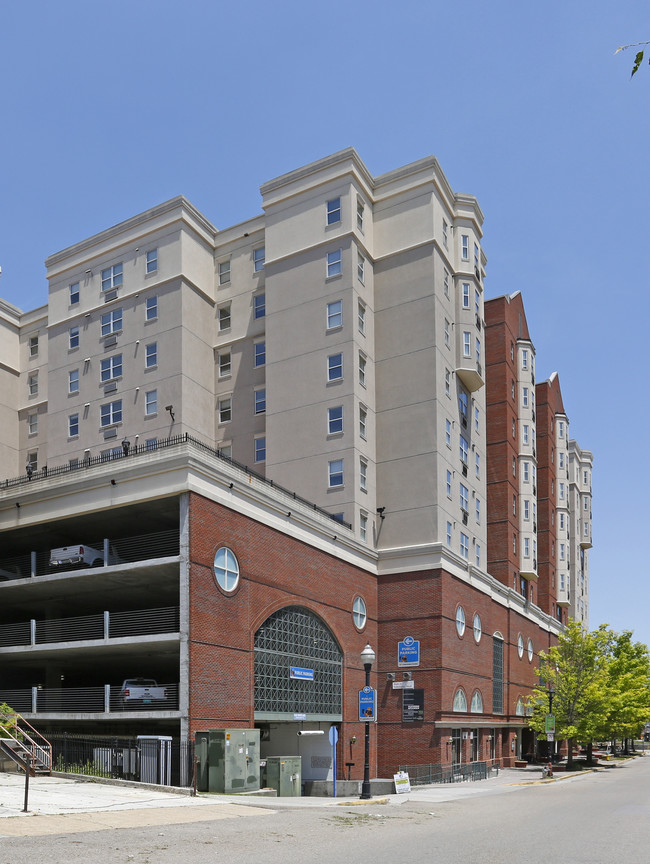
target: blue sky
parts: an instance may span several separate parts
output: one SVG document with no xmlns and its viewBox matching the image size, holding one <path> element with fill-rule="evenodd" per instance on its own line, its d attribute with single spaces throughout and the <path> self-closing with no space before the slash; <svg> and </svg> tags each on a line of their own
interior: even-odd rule
<svg viewBox="0 0 650 864">
<path fill-rule="evenodd" d="M 615 55 L 616 46 L 650 38 L 648 3 L 607 0 L 548 0 L 544 4 L 477 0 L 453 3 L 438 0 L 295 2 L 229 4 L 199 0 L 116 0 L 109 4 L 69 0 L 8 3 L 0 10 L 0 267 L 0 296 L 26 310 L 46 303 L 45 257 L 177 194 L 184 194 L 219 228 L 260 213 L 260 183 L 352 144 L 375 175 L 433 153 L 455 190 L 476 195 L 485 214 L 486 298 L 522 290 L 537 359 L 538 381 L 558 370 L 572 436 L 594 453 L 594 546 L 591 552 L 591 627 L 606 622 L 650 645 L 648 554 L 640 539 L 648 534 L 649 460 L 640 453 L 647 435 L 650 402 L 639 393 L 638 375 L 647 369 L 649 207 L 650 69 L 646 66 L 630 81 L 633 52 Z"/>
</svg>

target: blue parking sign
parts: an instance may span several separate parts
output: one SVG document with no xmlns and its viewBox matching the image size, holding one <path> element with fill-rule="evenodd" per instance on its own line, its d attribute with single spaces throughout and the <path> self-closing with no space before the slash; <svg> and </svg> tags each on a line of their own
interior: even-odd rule
<svg viewBox="0 0 650 864">
<path fill-rule="evenodd" d="M 419 666 L 420 662 L 420 644 L 419 640 L 415 640 L 410 636 L 406 636 L 403 641 L 398 643 L 398 667 L 413 666 Z"/>
<path fill-rule="evenodd" d="M 376 718 L 376 690 L 366 685 L 359 693 L 359 720 L 362 722 L 375 722 Z"/>
</svg>

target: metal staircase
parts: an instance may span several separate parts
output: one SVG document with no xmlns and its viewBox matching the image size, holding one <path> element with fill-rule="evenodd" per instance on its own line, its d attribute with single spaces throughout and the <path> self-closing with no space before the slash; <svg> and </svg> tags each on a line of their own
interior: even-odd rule
<svg viewBox="0 0 650 864">
<path fill-rule="evenodd" d="M 20 715 L 4 706 L 0 706 L 0 754 L 4 754 L 22 769 L 29 772 L 30 776 L 43 775 L 50 775 L 52 764 L 52 745 Z"/>
</svg>

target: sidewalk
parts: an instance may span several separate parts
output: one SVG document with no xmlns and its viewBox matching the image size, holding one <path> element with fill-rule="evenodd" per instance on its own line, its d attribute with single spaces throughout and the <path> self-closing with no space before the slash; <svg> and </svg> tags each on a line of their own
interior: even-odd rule
<svg viewBox="0 0 650 864">
<path fill-rule="evenodd" d="M 496 777 L 481 781 L 413 787 L 409 793 L 384 795 L 363 802 L 358 798 L 278 798 L 232 795 L 213 795 L 203 794 L 193 797 L 183 791 L 134 783 L 130 785 L 52 777 L 30 778 L 28 812 L 23 814 L 24 794 L 24 776 L 0 773 L 0 836 L 28 836 L 163 825 L 251 816 L 264 816 L 285 808 L 297 809 L 319 807 L 400 805 L 408 801 L 441 802 L 481 795 L 509 792 L 533 784 L 547 784 L 572 779 L 587 772 L 558 773 L 553 779 L 542 779 L 540 766 L 523 769 L 502 769 Z"/>
</svg>

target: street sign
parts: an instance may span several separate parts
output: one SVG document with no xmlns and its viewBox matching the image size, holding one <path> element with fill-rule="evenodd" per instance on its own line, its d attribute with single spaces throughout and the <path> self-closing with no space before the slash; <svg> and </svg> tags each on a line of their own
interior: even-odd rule
<svg viewBox="0 0 650 864">
<path fill-rule="evenodd" d="M 403 690 L 402 701 L 402 721 L 405 722 L 419 721 L 424 720 L 424 689 L 415 689 L 411 690 Z"/>
<path fill-rule="evenodd" d="M 545 714 L 545 732 L 550 733 L 555 733 L 555 716 L 551 714 Z"/>
<path fill-rule="evenodd" d="M 392 681 L 392 689 L 400 689 L 404 690 L 409 689 L 413 689 L 416 683 L 412 680 L 400 681 Z"/>
<path fill-rule="evenodd" d="M 398 642 L 398 667 L 419 666 L 420 662 L 420 644 L 419 640 L 415 640 L 410 636 L 406 636 L 402 641 Z"/>
<path fill-rule="evenodd" d="M 374 722 L 376 719 L 376 690 L 366 685 L 359 693 L 359 720 L 362 722 Z"/>
<path fill-rule="evenodd" d="M 335 746 L 337 742 L 339 737 L 338 730 L 336 726 L 332 725 L 329 730 L 329 741 L 332 746 Z"/>
<path fill-rule="evenodd" d="M 553 732 L 549 732 L 546 734 L 546 738 L 548 742 L 553 742 L 555 739 L 555 733 Z"/>
<path fill-rule="evenodd" d="M 290 679 L 307 680 L 314 680 L 314 670 L 307 668 L 295 667 L 291 666 L 290 669 Z"/>
<path fill-rule="evenodd" d="M 410 780 L 409 776 L 407 772 L 399 772 L 393 775 L 394 779 L 395 789 L 397 794 L 401 794 L 409 792 L 411 788 L 410 784 Z"/>
</svg>

